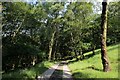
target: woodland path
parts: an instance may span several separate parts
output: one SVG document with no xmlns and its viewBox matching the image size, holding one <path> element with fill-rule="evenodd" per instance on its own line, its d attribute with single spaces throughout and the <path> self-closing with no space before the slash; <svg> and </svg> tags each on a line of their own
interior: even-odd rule
<svg viewBox="0 0 120 80">
<path fill-rule="evenodd" d="M 43 73 L 42 75 L 38 76 L 38 80 L 74 80 L 72 78 L 72 74 L 71 74 L 69 69 L 67 65 L 67 62 L 65 61 L 61 61 L 61 62 L 54 65 Z"/>
</svg>

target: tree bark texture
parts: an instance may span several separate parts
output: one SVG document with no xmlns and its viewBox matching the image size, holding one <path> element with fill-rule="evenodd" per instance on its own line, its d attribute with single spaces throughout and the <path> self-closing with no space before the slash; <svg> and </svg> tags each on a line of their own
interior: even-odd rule
<svg viewBox="0 0 120 80">
<path fill-rule="evenodd" d="M 103 0 L 102 5 L 102 9 L 101 22 L 101 56 L 103 67 L 103 71 L 106 72 L 110 71 L 110 65 L 107 54 L 106 46 L 106 42 L 107 34 L 106 36 L 107 32 L 107 2 L 106 1 L 104 2 Z"/>
</svg>

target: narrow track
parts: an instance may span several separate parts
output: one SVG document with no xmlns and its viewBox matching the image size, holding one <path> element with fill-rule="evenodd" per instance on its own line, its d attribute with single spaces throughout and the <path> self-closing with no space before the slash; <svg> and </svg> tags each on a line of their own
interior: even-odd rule
<svg viewBox="0 0 120 80">
<path fill-rule="evenodd" d="M 72 75 L 70 72 L 69 67 L 68 69 L 67 62 L 66 61 L 62 61 L 61 63 L 56 64 L 46 71 L 40 76 L 39 75 L 37 80 L 73 80 Z"/>
</svg>

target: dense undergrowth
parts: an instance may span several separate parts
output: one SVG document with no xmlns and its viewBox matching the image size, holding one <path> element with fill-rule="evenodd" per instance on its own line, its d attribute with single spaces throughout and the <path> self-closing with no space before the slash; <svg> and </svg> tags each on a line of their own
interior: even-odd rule
<svg viewBox="0 0 120 80">
<path fill-rule="evenodd" d="M 30 68 L 20 69 L 15 71 L 7 72 L 9 73 L 4 73 L 2 76 L 2 80 L 9 80 L 7 79 L 12 80 L 35 80 L 36 76 L 40 75 L 41 74 L 51 66 L 55 63 L 53 62 L 44 61 L 40 63 L 39 63 L 34 66 Z"/>
</svg>

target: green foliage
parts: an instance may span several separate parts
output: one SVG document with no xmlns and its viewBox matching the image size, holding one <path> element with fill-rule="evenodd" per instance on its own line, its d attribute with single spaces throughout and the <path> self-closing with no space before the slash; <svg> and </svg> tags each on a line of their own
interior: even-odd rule
<svg viewBox="0 0 120 80">
<path fill-rule="evenodd" d="M 120 22 L 119 24 L 120 16 L 120 9 L 119 11 L 120 5 L 119 7 L 120 2 L 111 2 L 109 5 L 108 19 L 108 40 L 107 41 L 108 45 L 113 44 L 119 43 L 120 39 L 119 41 L 120 37 L 119 39 L 120 33 Z M 113 37 L 114 36 L 116 37 Z"/>
<path fill-rule="evenodd" d="M 9 80 L 7 79 L 14 80 L 35 80 L 35 77 L 42 74 L 42 73 L 54 64 L 53 62 L 43 61 L 45 62 L 42 62 L 38 64 L 33 67 L 24 69 L 17 70 L 12 72 L 6 73 L 2 75 L 2 79 L 5 80 Z"/>
<path fill-rule="evenodd" d="M 45 60 L 47 56 L 45 52 L 39 52 L 38 55 L 41 59 L 41 60 Z"/>
<path fill-rule="evenodd" d="M 63 58 L 63 59 L 70 56 L 74 57 L 79 55 L 82 54 L 87 54 L 84 52 L 92 51 L 90 50 L 94 51 L 94 49 L 100 48 L 100 15 L 95 13 L 93 13 L 93 6 L 94 4 L 86 2 L 74 2 L 69 3 L 61 2 L 62 3 L 56 2 L 50 2 L 52 3 L 47 2 L 34 4 L 30 3 L 17 2 L 11 3 L 13 2 L 3 2 L 3 10 L 2 12 L 3 16 L 2 39 L 2 50 L 4 59 L 3 62 L 4 66 L 8 64 L 10 62 L 5 60 L 9 58 L 12 59 L 10 63 L 11 67 L 14 63 L 14 58 L 13 60 L 11 56 L 15 56 L 16 61 L 23 65 L 24 60 L 23 59 L 24 57 L 25 59 L 26 65 L 27 65 L 31 64 L 34 60 L 34 56 L 36 60 L 37 59 L 36 63 L 40 61 L 43 61 L 47 59 L 49 55 L 50 49 L 52 49 L 51 53 L 51 57 L 54 61 L 54 59 L 59 59 Z M 119 2 L 115 3 L 110 3 L 109 7 L 108 24 L 108 35 L 107 44 L 110 45 L 116 43 L 118 43 L 120 38 L 119 17 L 119 7 L 120 9 Z M 21 62 L 19 56 L 21 56 L 23 62 Z M 29 59 L 27 63 L 27 61 L 30 57 L 30 62 Z M 54 37 L 53 35 L 54 32 Z"/>
<path fill-rule="evenodd" d="M 86 51 L 90 49 L 89 48 L 91 47 L 91 44 L 89 43 L 83 43 L 82 48 L 85 52 Z"/>
</svg>

